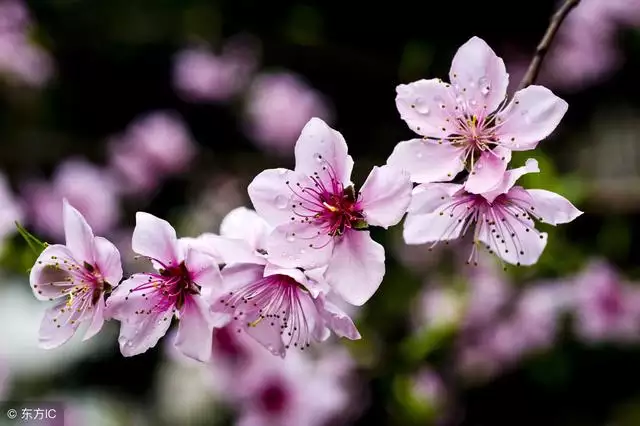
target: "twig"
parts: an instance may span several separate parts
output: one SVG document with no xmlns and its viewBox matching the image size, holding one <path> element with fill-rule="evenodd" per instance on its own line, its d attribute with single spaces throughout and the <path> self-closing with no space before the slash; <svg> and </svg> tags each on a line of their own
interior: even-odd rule
<svg viewBox="0 0 640 426">
<path fill-rule="evenodd" d="M 536 51 L 526 72 L 519 86 L 518 90 L 522 89 L 534 83 L 539 73 L 542 63 L 551 44 L 562 23 L 571 10 L 577 6 L 580 2 L 580 0 L 565 0 L 562 5 L 551 18 L 549 25 L 542 39 L 537 46 Z"/>
</svg>

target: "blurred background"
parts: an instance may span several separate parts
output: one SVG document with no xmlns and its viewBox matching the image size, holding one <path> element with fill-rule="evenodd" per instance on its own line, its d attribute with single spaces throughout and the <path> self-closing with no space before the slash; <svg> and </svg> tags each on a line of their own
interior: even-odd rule
<svg viewBox="0 0 640 426">
<path fill-rule="evenodd" d="M 515 89 L 558 3 L 497 1 L 463 3 L 440 1 L 372 3 L 283 0 L 274 2 L 193 0 L 0 0 L 0 235 L 2 242 L 0 293 L 0 401 L 64 401 L 68 426 L 135 425 L 439 425 L 494 426 L 499 425 L 640 426 L 640 84 L 640 0 L 583 0 L 562 25 L 537 80 L 568 101 L 569 109 L 559 128 L 534 151 L 513 156 L 513 168 L 534 156 L 542 172 L 521 179 L 523 186 L 557 191 L 586 213 L 571 224 L 555 229 L 541 225 L 550 235 L 548 247 L 536 267 L 503 269 L 489 256 L 476 269 L 465 265 L 468 246 L 405 246 L 400 227 L 373 234 L 387 251 L 387 274 L 379 291 L 365 307 L 351 310 L 363 337 L 359 342 L 330 341 L 305 354 L 291 353 L 284 362 L 225 329 L 216 331 L 211 366 L 188 361 L 174 351 L 169 335 L 148 353 L 125 360 L 117 347 L 118 323 L 109 323 L 99 336 L 87 342 L 73 341 L 51 352 L 37 349 L 38 325 L 48 304 L 35 301 L 25 273 L 36 257 L 15 233 L 14 219 L 47 242 L 61 242 L 61 201 L 64 196 L 84 214 L 96 233 L 107 237 L 120 247 L 128 274 L 145 266 L 134 261 L 129 242 L 136 210 L 147 211 L 171 221 L 184 237 L 217 231 L 220 221 L 233 207 L 250 206 L 245 186 L 264 168 L 293 166 L 292 147 L 303 125 L 313 116 L 321 117 L 344 134 L 356 163 L 354 182 L 361 184 L 373 165 L 383 164 L 397 142 L 414 137 L 395 109 L 395 86 L 422 78 L 446 78 L 455 50 L 474 34 L 484 39 L 505 61 Z M 0 424 L 12 424 L 0 413 Z"/>
</svg>

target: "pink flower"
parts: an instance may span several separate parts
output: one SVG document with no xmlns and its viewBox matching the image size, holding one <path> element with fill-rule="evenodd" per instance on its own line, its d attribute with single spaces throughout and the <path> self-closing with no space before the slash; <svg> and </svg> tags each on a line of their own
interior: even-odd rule
<svg viewBox="0 0 640 426">
<path fill-rule="evenodd" d="M 248 191 L 257 212 L 276 228 L 266 244 L 270 261 L 286 267 L 299 267 L 311 269 L 327 265 L 326 279 L 336 292 L 349 303 L 361 306 L 374 294 L 381 282 L 385 271 L 383 247 L 370 238 L 368 225 L 387 227 L 397 224 L 403 216 L 410 201 L 412 187 L 407 174 L 390 166 L 374 167 L 360 191 L 355 191 L 350 180 L 353 163 L 343 136 L 318 118 L 313 118 L 304 128 L 295 146 L 296 166 L 295 171 L 280 169 L 267 170 L 258 175 L 249 186 Z"/>
<path fill-rule="evenodd" d="M 64 200 L 63 204 L 64 226 L 66 245 L 59 244 L 48 246 L 40 255 L 30 273 L 30 284 L 36 297 L 41 300 L 63 299 L 46 312 L 40 328 L 40 346 L 46 349 L 54 348 L 63 344 L 73 336 L 81 324 L 87 322 L 89 326 L 85 332 L 84 340 L 91 338 L 101 330 L 104 320 L 105 292 L 118 285 L 122 277 L 122 269 L 119 251 L 111 242 L 101 237 L 95 237 L 91 228 L 85 220 L 81 213 Z"/>
<path fill-rule="evenodd" d="M 206 235 L 199 238 L 199 244 L 209 244 L 214 255 L 220 253 L 225 265 L 222 271 L 225 292 L 211 306 L 212 313 L 226 314 L 236 332 L 244 331 L 275 355 L 285 357 L 287 349 L 292 346 L 304 350 L 314 341 L 322 341 L 328 338 L 331 330 L 339 336 L 359 340 L 360 335 L 349 316 L 325 298 L 321 270 L 305 271 L 293 266 L 285 267 L 272 263 L 262 254 L 264 250 L 261 246 L 271 228 L 254 212 L 241 207 L 231 212 L 223 221 L 221 228 L 221 237 Z"/>
<path fill-rule="evenodd" d="M 167 331 L 175 314 L 180 320 L 175 344 L 185 355 L 198 360 L 207 361 L 211 354 L 211 340 L 214 321 L 209 313 L 208 302 L 215 289 L 221 285 L 221 279 L 217 263 L 214 258 L 188 245 L 186 241 L 179 240 L 173 227 L 167 222 L 147 213 L 140 212 L 136 213 L 136 225 L 132 239 L 132 247 L 135 252 L 150 259 L 156 271 L 152 273 L 137 273 L 125 280 L 109 299 L 107 305 L 108 316 L 118 319 L 121 323 L 119 343 L 123 356 L 132 356 L 142 353 L 155 346 L 158 341 Z"/>
<path fill-rule="evenodd" d="M 174 86 L 179 95 L 188 101 L 195 102 L 220 101 L 227 101 L 245 88 L 256 67 L 258 53 L 254 41 L 243 38 L 236 38 L 226 43 L 220 55 L 216 55 L 204 47 L 193 47 L 180 51 L 174 58 Z"/>
<path fill-rule="evenodd" d="M 290 155 L 291 149 L 304 126 L 312 117 L 318 117 L 327 121 L 331 120 L 332 114 L 326 100 L 323 95 L 312 88 L 303 80 L 294 74 L 281 72 L 283 73 L 262 74 L 256 77 L 249 90 L 246 100 L 246 110 L 245 125 L 247 134 L 258 146 L 277 155 Z"/>
<path fill-rule="evenodd" d="M 554 225 L 570 222 L 582 213 L 563 197 L 550 191 L 535 189 L 526 190 L 519 186 L 514 186 L 517 179 L 524 174 L 539 171 L 537 161 L 528 159 L 526 166 L 506 171 L 495 189 L 490 192 L 479 194 L 470 193 L 462 185 L 449 183 L 439 183 L 421 184 L 414 189 L 413 197 L 404 226 L 404 237 L 407 244 L 419 244 L 457 239 L 465 234 L 469 228 L 474 227 L 474 245 L 468 261 L 477 263 L 477 246 L 481 244 L 504 261 L 516 265 L 530 265 L 535 264 L 546 246 L 547 234 L 536 231 L 533 218 Z"/>
<path fill-rule="evenodd" d="M 585 270 L 575 279 L 576 302 L 575 311 L 575 330 L 579 337 L 588 342 L 615 341 L 629 342 L 636 341 L 640 338 L 640 293 L 635 286 L 626 283 L 610 265 L 603 261 L 592 261 Z"/>
<path fill-rule="evenodd" d="M 119 219 L 120 212 L 116 186 L 112 177 L 108 172 L 80 159 L 71 159 L 66 161 L 57 168 L 50 183 L 40 182 L 34 182 L 27 184 L 23 192 L 28 205 L 30 220 L 37 229 L 55 238 L 62 238 L 63 231 L 62 199 L 66 198 L 76 208 L 80 211 L 95 231 L 99 233 L 105 233 L 111 230 Z"/>
<path fill-rule="evenodd" d="M 241 426 L 318 426 L 328 424 L 337 416 L 342 415 L 348 407 L 350 395 L 340 368 L 324 365 L 324 356 L 316 361 L 302 353 L 293 353 L 286 361 L 273 357 L 252 363 L 249 368 L 240 375 L 239 384 L 239 394 L 240 417 L 237 424 Z"/>
<path fill-rule="evenodd" d="M 517 92 L 510 103 L 505 103 L 508 79 L 504 63 L 482 39 L 473 37 L 459 49 L 453 60 L 450 72 L 451 85 L 438 79 L 422 80 L 397 87 L 396 104 L 402 118 L 411 129 L 424 138 L 399 143 L 388 160 L 388 164 L 403 168 L 410 172 L 413 181 L 420 183 L 451 180 L 466 166 L 471 173 L 465 185 L 467 191 L 476 194 L 490 191 L 499 183 L 511 158 L 511 150 L 522 151 L 533 149 L 556 128 L 568 108 L 568 104 L 544 87 L 533 85 Z"/>
<path fill-rule="evenodd" d="M 157 111 L 139 117 L 130 124 L 124 134 L 112 140 L 110 146 L 110 162 L 122 184 L 121 190 L 125 193 L 142 192 L 154 189 L 165 176 L 184 172 L 196 153 L 196 147 L 187 126 L 177 114 L 167 111 Z"/>
<path fill-rule="evenodd" d="M 422 367 L 412 379 L 411 381 L 412 389 L 412 395 L 419 401 L 427 404 L 431 407 L 440 407 L 445 402 L 446 394 L 446 389 L 444 383 L 437 373 L 428 367 Z"/>
</svg>

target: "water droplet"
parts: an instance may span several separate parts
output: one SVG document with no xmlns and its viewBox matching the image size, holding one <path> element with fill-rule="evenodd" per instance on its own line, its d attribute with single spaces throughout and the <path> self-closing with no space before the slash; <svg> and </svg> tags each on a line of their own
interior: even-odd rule
<svg viewBox="0 0 640 426">
<path fill-rule="evenodd" d="M 304 249 L 300 249 L 299 252 L 299 254 L 305 254 L 305 250 Z"/>
<path fill-rule="evenodd" d="M 473 106 L 475 106 L 477 103 L 478 102 L 474 99 L 470 101 L 470 104 Z"/>
<path fill-rule="evenodd" d="M 294 233 L 287 233 L 286 238 L 287 241 L 290 242 L 294 242 L 296 238 Z"/>
<path fill-rule="evenodd" d="M 440 109 L 444 109 L 446 108 L 446 104 L 444 99 L 440 96 L 436 96 L 435 98 L 434 96 L 434 100 Z"/>
<path fill-rule="evenodd" d="M 421 114 L 426 115 L 430 114 L 430 109 L 428 105 L 423 98 L 417 98 L 414 106 L 416 111 Z"/>
<path fill-rule="evenodd" d="M 282 176 L 286 174 L 287 172 L 287 170 L 285 169 L 279 169 L 278 172 L 278 174 Z"/>
<path fill-rule="evenodd" d="M 315 153 L 313 156 L 315 160 L 319 162 L 323 162 L 324 161 L 322 155 L 318 153 Z"/>
<path fill-rule="evenodd" d="M 422 152 L 418 152 L 416 155 L 417 158 L 421 159 L 423 157 L 423 153 Z"/>
<path fill-rule="evenodd" d="M 275 199 L 275 203 L 277 208 L 281 209 L 285 209 L 288 206 L 289 202 L 289 198 L 283 195 L 278 195 Z"/>
<path fill-rule="evenodd" d="M 489 80 L 485 77 L 481 77 L 479 81 L 479 87 L 480 85 L 482 95 L 486 96 L 490 93 L 491 89 L 491 85 Z"/>
</svg>

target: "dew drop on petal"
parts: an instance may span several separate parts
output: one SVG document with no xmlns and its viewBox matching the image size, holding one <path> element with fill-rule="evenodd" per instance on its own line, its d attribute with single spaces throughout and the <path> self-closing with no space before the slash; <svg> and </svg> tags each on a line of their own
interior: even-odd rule
<svg viewBox="0 0 640 426">
<path fill-rule="evenodd" d="M 434 100 L 437 104 L 439 108 L 444 109 L 445 109 L 446 105 L 444 100 L 441 96 L 438 96 L 434 97 Z"/>
<path fill-rule="evenodd" d="M 294 242 L 296 238 L 294 233 L 287 233 L 286 238 L 287 241 L 290 242 Z"/>
<path fill-rule="evenodd" d="M 283 195 L 278 195 L 275 199 L 275 203 L 276 207 L 280 209 L 284 209 L 288 206 L 289 202 L 289 198 Z"/>
<path fill-rule="evenodd" d="M 420 159 L 423 157 L 423 153 L 421 152 L 417 152 L 416 157 Z"/>
<path fill-rule="evenodd" d="M 313 156 L 313 157 L 316 161 L 321 163 L 323 160 L 323 158 L 321 154 L 317 153 L 316 152 Z"/>
<path fill-rule="evenodd" d="M 486 96 L 490 93 L 491 89 L 490 81 L 485 77 L 481 77 L 479 81 L 479 87 L 480 85 L 482 95 Z"/>
</svg>

